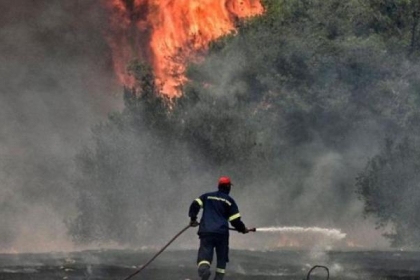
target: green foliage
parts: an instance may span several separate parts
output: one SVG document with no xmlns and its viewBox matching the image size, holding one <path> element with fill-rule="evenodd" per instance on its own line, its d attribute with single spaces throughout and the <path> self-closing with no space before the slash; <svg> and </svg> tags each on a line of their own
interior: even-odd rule
<svg viewBox="0 0 420 280">
<path fill-rule="evenodd" d="M 71 230 L 76 239 L 83 242 L 101 239 L 132 243 L 139 238 L 157 234 L 148 226 L 171 221 L 171 208 L 155 213 L 156 204 L 182 205 L 182 195 L 191 192 L 191 184 L 184 176 L 199 178 L 229 174 L 242 184 L 275 185 L 269 192 L 283 216 L 279 217 L 276 211 L 270 212 L 270 220 L 307 222 L 324 215 L 326 209 L 333 209 L 327 220 L 339 223 L 346 214 L 345 206 L 354 196 L 354 179 L 366 161 L 359 158 L 373 156 L 385 136 L 413 134 L 420 131 L 419 91 L 420 85 L 418 58 L 419 52 L 416 1 L 358 0 L 265 0 L 266 15 L 241 23 L 237 34 L 231 34 L 213 43 L 203 63 L 189 66 L 187 73 L 189 81 L 184 87 L 184 96 L 170 101 L 160 93 L 150 66 L 135 60 L 127 67 L 137 82 L 137 88 L 124 90 L 125 110 L 109 116 L 108 122 L 93 128 L 94 147 L 81 152 L 77 159 L 81 175 L 75 184 L 80 192 L 79 214 L 71 224 Z M 411 179 L 416 179 L 418 149 L 407 144 L 392 145 L 372 159 L 357 181 L 360 198 L 366 203 L 365 214 L 377 216 L 379 227 L 392 223 L 396 228 L 391 237 L 395 245 L 420 243 L 405 230 L 416 221 L 407 209 L 418 211 L 416 202 L 400 213 L 395 207 L 404 204 L 404 198 L 418 196 Z M 336 165 L 346 167 L 339 176 L 334 174 L 317 185 L 314 177 L 325 154 L 334 154 L 328 170 Z M 391 204 L 397 186 L 405 190 L 400 204 Z M 296 209 L 300 200 L 306 201 Z M 291 214 L 294 206 L 298 213 Z"/>
<path fill-rule="evenodd" d="M 387 229 L 390 225 L 393 229 L 385 235 L 390 238 L 393 246 L 413 246 L 418 247 L 420 240 L 418 233 L 420 229 L 420 219 L 417 214 L 420 209 L 420 147 L 418 141 L 406 138 L 399 143 L 388 140 L 381 153 L 370 160 L 365 169 L 357 178 L 357 183 L 358 193 L 365 202 L 364 214 L 368 215 L 372 215 L 376 217 L 378 227 Z"/>
</svg>

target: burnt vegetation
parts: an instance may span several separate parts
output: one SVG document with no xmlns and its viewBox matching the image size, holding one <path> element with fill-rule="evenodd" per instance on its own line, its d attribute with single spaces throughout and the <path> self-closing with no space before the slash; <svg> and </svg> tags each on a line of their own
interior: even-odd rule
<svg viewBox="0 0 420 280">
<path fill-rule="evenodd" d="M 416 214 L 420 208 L 419 184 L 420 74 L 420 52 L 419 1 L 360 0 L 348 1 L 333 0 L 291 1 L 265 0 L 265 16 L 241 22 L 238 33 L 213 42 L 203 63 L 189 66 L 188 73 L 189 82 L 183 87 L 183 96 L 173 100 L 165 99 L 155 84 L 152 69 L 141 62 L 134 62 L 128 67 L 138 83 L 138 89 L 124 89 L 125 110 L 110 115 L 108 121 L 93 128 L 94 145 L 79 154 L 77 159 L 81 176 L 74 185 L 80 192 L 79 215 L 69 223 L 71 232 L 77 241 L 111 240 L 124 243 L 155 235 L 149 228 L 173 222 L 172 209 L 184 209 L 183 201 L 190 199 L 191 184 L 184 177 L 203 177 L 230 173 L 243 188 L 256 182 L 261 185 L 270 182 L 278 182 L 271 193 L 285 204 L 274 207 L 271 220 L 281 223 L 303 223 L 314 218 L 327 215 L 327 220 L 338 224 L 346 215 L 346 207 L 357 193 L 365 205 L 365 214 L 377 217 L 378 227 L 393 228 L 387 235 L 396 246 L 420 245 L 418 234 L 420 219 Z M 330 187 L 315 190 L 307 179 L 313 177 L 314 167 L 324 154 L 334 154 L 340 163 L 330 165 L 343 173 L 328 177 Z M 308 192 L 315 197 L 315 204 L 299 205 L 301 214 L 290 215 L 286 209 L 295 207 Z M 155 213 L 154 206 L 171 204 Z M 333 213 L 325 214 L 325 209 L 334 209 Z"/>
</svg>

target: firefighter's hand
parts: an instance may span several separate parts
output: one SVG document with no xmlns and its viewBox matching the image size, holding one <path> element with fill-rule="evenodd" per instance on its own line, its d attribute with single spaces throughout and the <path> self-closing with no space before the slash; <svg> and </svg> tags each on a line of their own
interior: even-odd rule
<svg viewBox="0 0 420 280">
<path fill-rule="evenodd" d="M 189 225 L 191 226 L 189 227 L 197 227 L 199 225 L 198 221 L 194 220 L 191 220 Z"/>
<path fill-rule="evenodd" d="M 244 230 L 242 233 L 245 234 L 249 233 L 250 231 L 246 226 Z"/>
</svg>

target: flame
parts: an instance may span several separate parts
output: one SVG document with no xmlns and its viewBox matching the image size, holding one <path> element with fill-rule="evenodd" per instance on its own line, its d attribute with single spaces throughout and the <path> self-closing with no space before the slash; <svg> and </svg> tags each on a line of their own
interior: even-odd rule
<svg viewBox="0 0 420 280">
<path fill-rule="evenodd" d="M 262 14 L 264 10 L 260 0 L 103 0 L 110 11 L 110 27 L 108 39 L 112 52 L 114 68 L 119 81 L 126 86 L 134 87 L 135 83 L 133 78 L 126 73 L 126 65 L 134 58 L 139 58 L 151 64 L 154 70 L 157 84 L 161 86 L 161 91 L 169 97 L 177 97 L 181 95 L 180 86 L 187 81 L 185 76 L 186 64 L 191 61 L 195 62 L 199 61 L 202 54 L 207 50 L 209 42 L 235 31 L 235 23 L 240 19 Z"/>
<path fill-rule="evenodd" d="M 287 247 L 294 248 L 298 248 L 302 247 L 303 244 L 296 238 L 294 238 L 291 236 L 281 236 L 278 241 L 277 246 L 278 247 L 282 248 Z"/>
<path fill-rule="evenodd" d="M 351 240 L 347 240 L 346 242 L 346 246 L 350 248 L 363 248 L 363 246 L 362 245 L 357 243 L 357 242 Z"/>
</svg>

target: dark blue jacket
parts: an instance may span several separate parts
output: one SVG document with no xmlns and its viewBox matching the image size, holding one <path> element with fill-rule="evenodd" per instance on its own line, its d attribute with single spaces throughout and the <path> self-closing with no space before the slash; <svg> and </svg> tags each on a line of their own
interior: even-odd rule
<svg viewBox="0 0 420 280">
<path fill-rule="evenodd" d="M 236 203 L 233 198 L 230 197 L 228 193 L 220 189 L 219 191 L 207 193 L 194 200 L 191 205 L 189 211 L 189 216 L 192 220 L 196 220 L 201 207 L 203 210 L 202 216 L 200 223 L 198 235 L 211 233 L 222 234 L 229 234 L 229 221 L 234 226 L 237 231 L 244 232 L 246 228 L 240 217 L 241 217 Z"/>
</svg>

